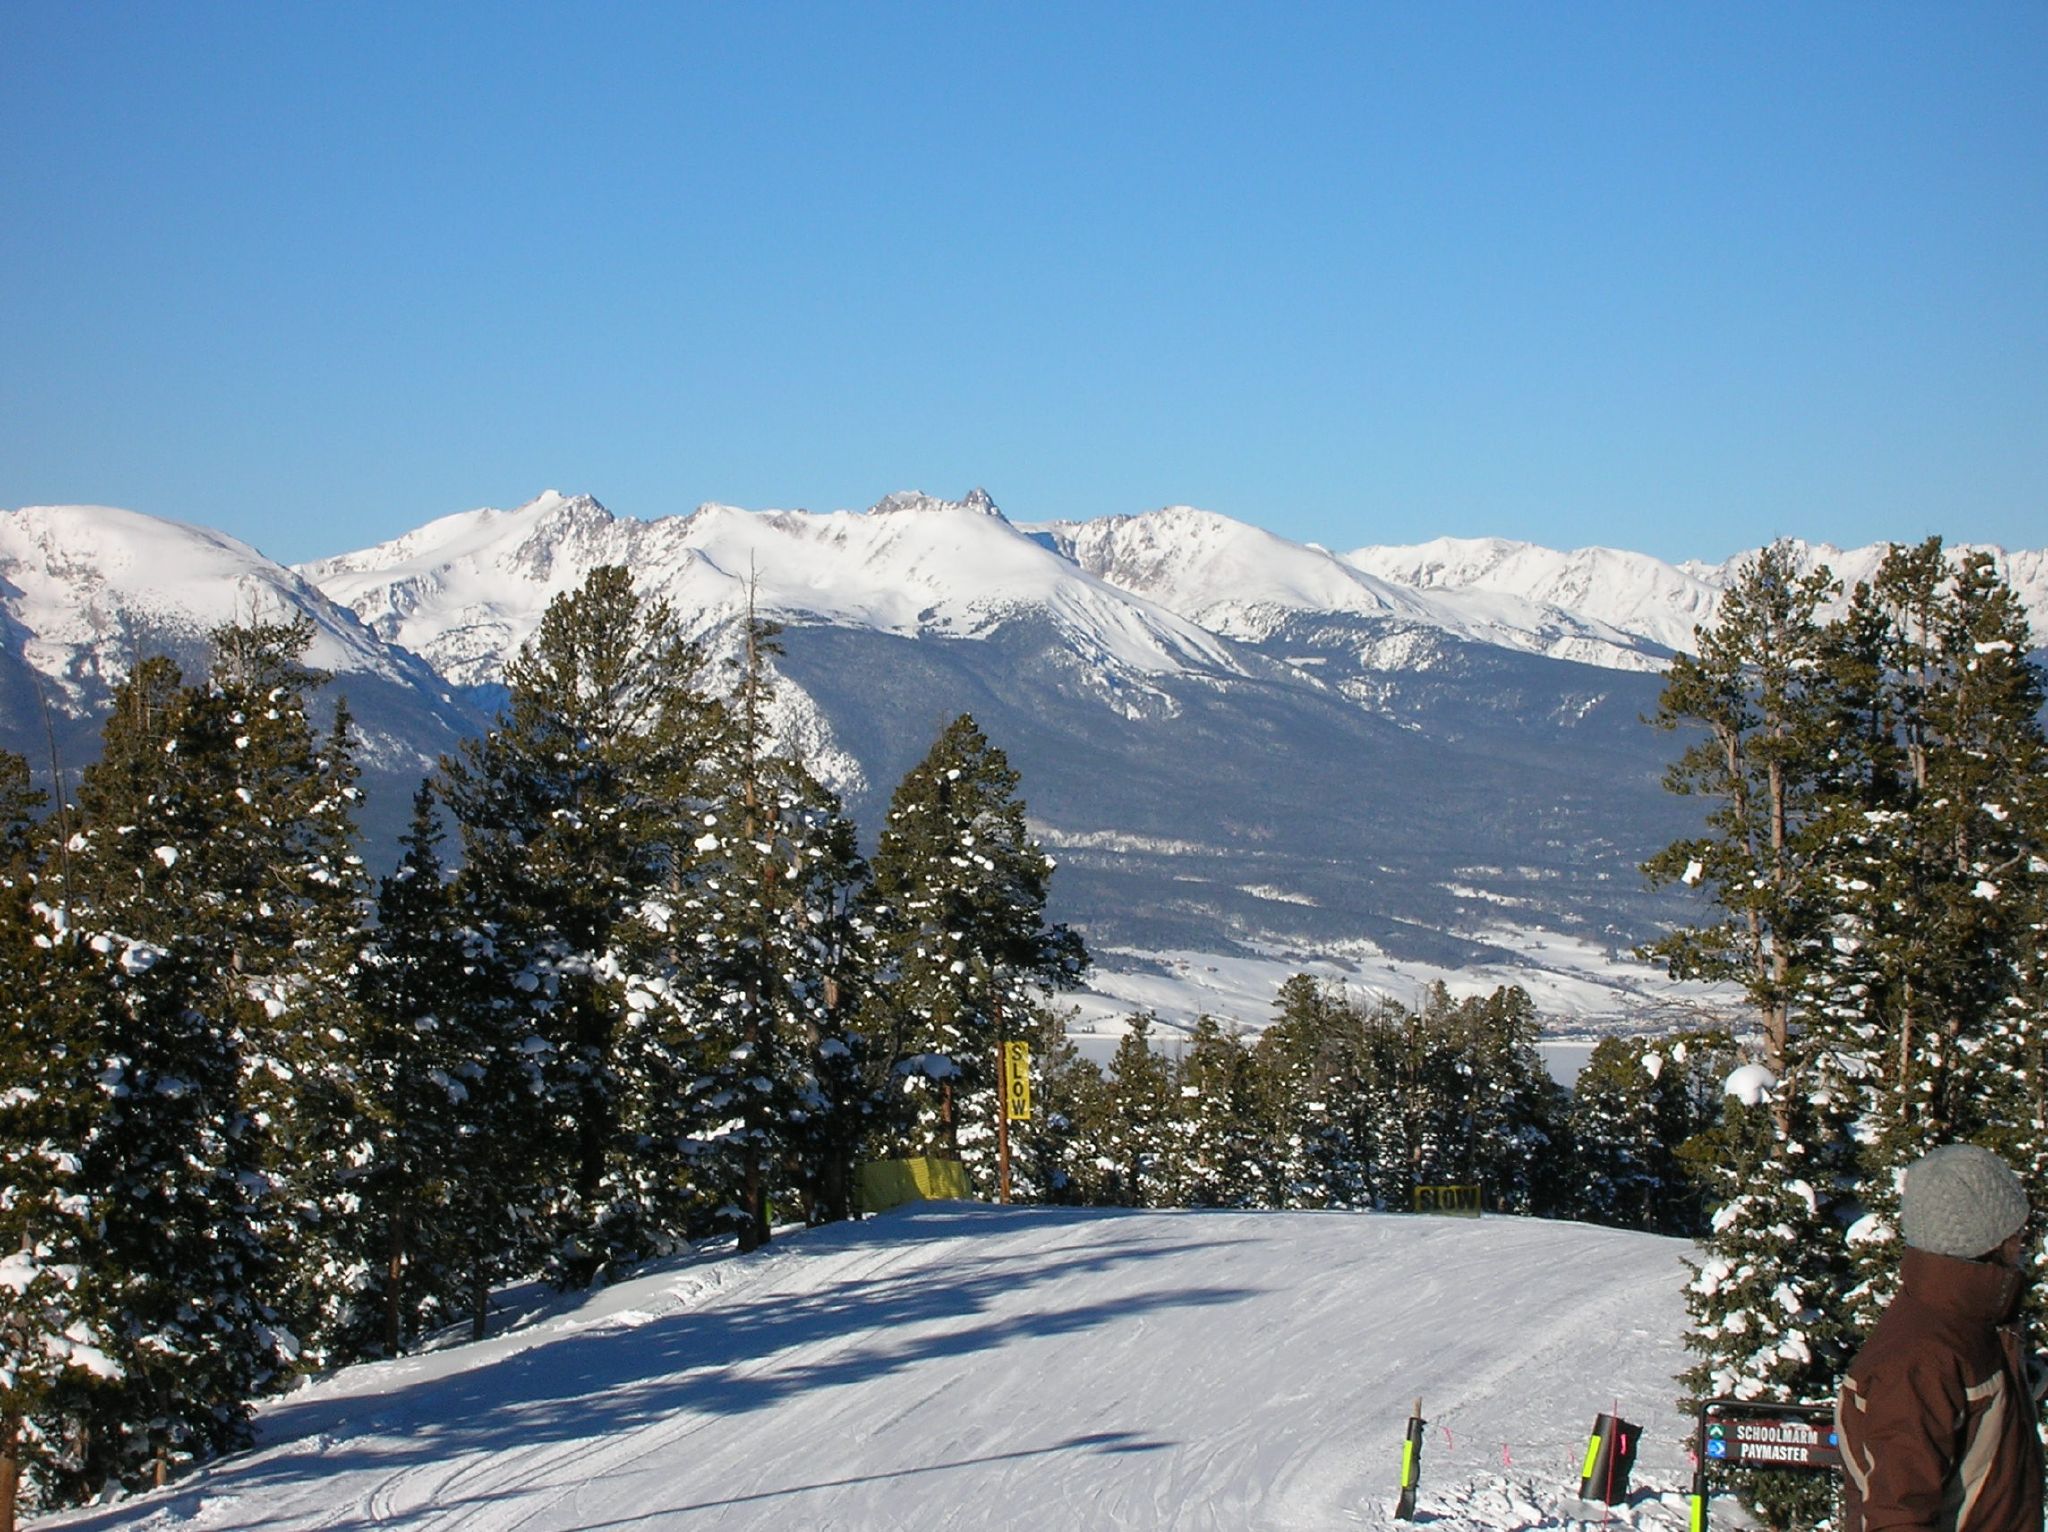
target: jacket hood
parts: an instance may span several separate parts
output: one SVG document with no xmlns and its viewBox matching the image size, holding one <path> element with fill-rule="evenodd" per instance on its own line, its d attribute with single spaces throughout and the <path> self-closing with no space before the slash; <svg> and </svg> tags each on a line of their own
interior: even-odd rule
<svg viewBox="0 0 2048 1532">
<path fill-rule="evenodd" d="M 2028 1284 L 2024 1272 L 2001 1264 L 1942 1255 L 1910 1246 L 1905 1249 L 1901 1270 L 1903 1287 L 1917 1302 L 1958 1319 L 1990 1324 L 2001 1324 L 2017 1314 L 2020 1299 Z"/>
</svg>

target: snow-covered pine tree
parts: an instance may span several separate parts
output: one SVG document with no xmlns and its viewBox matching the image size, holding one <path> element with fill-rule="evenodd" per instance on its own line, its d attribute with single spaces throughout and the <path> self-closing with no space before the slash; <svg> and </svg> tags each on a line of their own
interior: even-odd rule
<svg viewBox="0 0 2048 1532">
<path fill-rule="evenodd" d="M 1762 1024 L 1767 1061 L 1785 1061 L 1802 963 L 1825 919 L 1821 859 L 1826 844 L 1814 833 L 1828 776 L 1824 764 L 1836 702 L 1829 689 L 1818 610 L 1838 586 L 1825 568 L 1801 575 L 1788 546 L 1774 543 L 1743 566 L 1727 589 L 1715 624 L 1698 630 L 1699 653 L 1674 660 L 1655 721 L 1658 727 L 1696 734 L 1665 777 L 1673 793 L 1709 800 L 1705 834 L 1677 841 L 1646 863 L 1651 881 L 1707 888 L 1722 912 L 1721 919 L 1679 929 L 1650 948 L 1676 975 L 1741 983 Z"/>
<path fill-rule="evenodd" d="M 786 931 L 801 925 L 801 947 L 811 958 L 815 999 L 802 1034 L 810 1072 L 809 1097 L 800 1117 L 791 1123 L 790 1148 L 798 1197 L 808 1222 L 815 1224 L 852 1217 L 856 1207 L 858 1167 L 885 1109 L 886 1095 L 878 1085 L 877 1045 L 869 1024 L 875 962 L 873 933 L 861 917 L 868 867 L 859 852 L 857 828 L 835 796 L 801 770 L 782 810 L 790 847 L 801 850 L 802 875 L 789 878 L 782 920 Z M 1019 1017 L 1020 1035 L 1025 1035 L 1034 1017 Z"/>
<path fill-rule="evenodd" d="M 1377 1127 L 1368 1091 L 1364 1018 L 1338 985 L 1298 973 L 1283 983 L 1275 998 L 1276 1020 L 1262 1032 L 1254 1049 L 1263 1105 L 1262 1116 L 1273 1135 L 1269 1151 L 1275 1205 L 1284 1208 L 1354 1207 L 1369 1204 L 1369 1146 Z"/>
<path fill-rule="evenodd" d="M 1175 1167 L 1173 1177 L 1180 1206 L 1241 1208 L 1267 1205 L 1266 1163 L 1268 1139 L 1259 1112 L 1261 1097 L 1252 1051 L 1237 1033 L 1225 1030 L 1213 1016 L 1200 1016 L 1174 1071 L 1173 1113 Z"/>
<path fill-rule="evenodd" d="M 701 1072 L 689 1087 L 704 1150 L 700 1173 L 746 1252 L 768 1241 L 775 1200 L 810 1199 L 811 1180 L 799 1167 L 806 1150 L 850 1158 L 848 1124 L 831 1121 L 846 1110 L 862 1119 L 858 1101 L 836 1101 L 828 1090 L 857 1086 L 842 994 L 857 945 L 851 917 L 853 894 L 865 875 L 852 824 L 800 760 L 776 750 L 772 736 L 774 626 L 756 618 L 749 602 L 736 680 L 720 732 L 705 761 L 689 852 L 683 861 L 676 916 L 687 940 L 671 982 L 701 1034 Z M 682 1022 L 672 1006 L 644 1012 L 654 1028 L 662 1015 Z M 850 1164 L 825 1174 L 844 1182 Z"/>
<path fill-rule="evenodd" d="M 137 1479 L 243 1441 L 249 1399 L 276 1380 L 297 1354 L 269 1302 L 277 1289 L 277 1243 L 265 1240 L 266 1133 L 248 1109 L 249 1049 L 261 1008 L 252 990 L 279 954 L 251 934 L 274 918 L 233 876 L 262 857 L 221 827 L 231 822 L 246 830 L 238 740 L 213 692 L 185 685 L 169 661 L 144 659 L 115 693 L 99 760 L 82 775 L 69 840 L 45 863 L 45 899 L 100 959 L 99 1005 L 91 1009 L 93 1066 L 103 1085 L 103 1109 L 81 1156 L 83 1178 L 98 1200 L 109 1278 L 105 1303 L 122 1380 L 93 1394 L 79 1426 L 81 1484 Z"/>
<path fill-rule="evenodd" d="M 1383 997 L 1362 1010 L 1356 1086 L 1350 1111 L 1363 1177 L 1363 1193 L 1367 1205 L 1386 1210 L 1407 1210 L 1413 1208 L 1416 1173 L 1407 1120 L 1414 1021 L 1404 1006 Z"/>
<path fill-rule="evenodd" d="M 1714 1130 L 1721 1118 L 1722 1083 L 1732 1068 L 1732 1046 L 1725 1033 L 1704 1032 L 1652 1038 L 1604 1038 L 1574 1082 L 1571 1106 L 1571 1135 L 1576 1176 L 1575 1213 L 1596 1223 L 1695 1237 L 1705 1231 L 1704 1191 L 1687 1147 Z"/>
<path fill-rule="evenodd" d="M 138 932 L 169 947 L 170 927 L 188 944 L 208 992 L 200 1003 L 235 1031 L 245 1067 L 239 1098 L 262 1146 L 261 1168 L 269 1186 L 258 1213 L 276 1284 L 266 1293 L 313 1366 L 343 1359 L 334 1339 L 347 1324 L 363 1271 L 349 1259 L 346 1187 L 362 1152 L 353 1063 L 360 1030 L 354 1007 L 354 973 L 367 899 L 353 816 L 357 793 L 345 702 L 323 740 L 309 715 L 310 695 L 328 679 L 302 662 L 314 633 L 309 618 L 232 624 L 213 632 L 214 662 L 206 683 L 186 690 L 168 764 L 183 815 L 151 851 L 198 898 L 191 908 L 129 906 Z"/>
<path fill-rule="evenodd" d="M 1106 1073 L 1106 1111 L 1099 1148 L 1100 1157 L 1108 1163 L 1106 1192 L 1114 1204 L 1131 1207 L 1182 1206 L 1174 1179 L 1174 1126 L 1172 1120 L 1173 1065 L 1151 1046 L 1156 1016 L 1142 1011 L 1131 1016 Z"/>
<path fill-rule="evenodd" d="M 249 811 L 248 845 L 262 848 L 268 879 L 249 890 L 277 923 L 275 943 L 264 942 L 265 963 L 247 969 L 261 1013 L 251 1012 L 246 1052 L 260 1066 L 245 1079 L 252 1116 L 265 1128 L 266 1170 L 273 1189 L 267 1220 L 284 1276 L 277 1303 L 303 1346 L 306 1365 L 323 1368 L 355 1359 L 365 1307 L 375 1311 L 371 1265 L 361 1260 L 353 1225 L 360 1207 L 355 1183 L 369 1158 L 371 1131 L 360 1068 L 366 1022 L 358 1004 L 361 952 L 371 904 L 355 819 L 359 797 L 350 712 L 342 699 L 324 736 L 315 733 L 307 716 L 307 687 L 325 678 L 294 674 L 302 637 L 292 636 L 283 673 L 250 686 L 216 680 L 215 692 L 236 705 L 245 721 L 236 801 Z"/>
<path fill-rule="evenodd" d="M 2024 1163 L 2036 1150 L 2028 1062 L 2038 1024 L 2020 994 L 2043 843 L 2034 812 L 2048 753 L 2040 721 L 2042 693 L 2024 614 L 1986 555 L 1949 559 L 1937 538 L 1911 548 L 1894 548 L 1831 635 L 1856 704 L 1835 830 L 1836 931 L 1816 985 L 1837 1020 L 1844 1071 L 1857 1088 L 1863 1212 L 1851 1242 L 1863 1278 L 1855 1287 L 1857 1329 L 1866 1328 L 1896 1285 L 1896 1193 L 1905 1166 L 1937 1143 L 1965 1140 L 1988 1143 Z"/>
<path fill-rule="evenodd" d="M 1450 1004 L 1437 995 L 1425 1013 L 1425 1025 L 1441 1035 L 1451 1058 L 1443 1079 L 1456 1091 L 1444 1174 L 1447 1181 L 1481 1186 L 1487 1208 L 1516 1213 L 1552 1214 L 1567 1202 L 1566 1093 L 1552 1079 L 1535 1045 L 1541 1026 L 1530 996 L 1518 986 L 1504 986 L 1485 996 L 1471 996 Z"/>
<path fill-rule="evenodd" d="M 300 664 L 313 629 L 303 616 L 290 623 L 229 626 L 215 631 L 215 668 L 207 683 L 191 686 L 162 658 L 140 661 L 116 698 L 101 759 L 81 779 L 77 832 L 53 862 L 63 901 L 78 924 L 174 952 L 192 1004 L 227 1034 L 246 1067 L 236 1098 L 264 1146 L 259 1168 L 271 1188 L 258 1207 L 277 1285 L 263 1296 L 289 1310 L 292 1327 L 313 1336 L 347 1302 L 348 1277 L 330 1244 L 347 1164 L 350 1014 L 346 983 L 361 915 L 361 879 L 350 809 L 354 794 L 345 708 L 323 750 L 305 711 L 309 692 L 325 678 Z"/>
<path fill-rule="evenodd" d="M 1746 564 L 1728 586 L 1716 624 L 1698 630 L 1699 653 L 1673 662 L 1656 723 L 1695 734 L 1665 779 L 1671 791 L 1709 801 L 1704 834 L 1676 842 L 1645 864 L 1652 881 L 1705 887 L 1720 916 L 1677 931 L 1650 948 L 1675 974 L 1741 984 L 1760 1023 L 1762 1061 L 1774 1083 L 1763 1108 L 1744 1119 L 1696 1275 L 1686 1294 L 1694 1326 L 1687 1342 L 1702 1358 L 1683 1380 L 1696 1399 L 1720 1393 L 1830 1401 L 1847 1355 L 1837 1312 L 1848 1266 L 1842 1215 L 1854 1189 L 1846 1147 L 1851 1102 L 1837 1068 L 1826 1011 L 1807 1005 L 1813 966 L 1830 939 L 1830 816 L 1841 707 L 1817 612 L 1837 586 L 1825 568 L 1802 574 L 1788 546 L 1772 545 Z M 1764 1474 L 1749 1481 L 1751 1499 L 1777 1526 L 1819 1513 L 1810 1484 Z"/>
<path fill-rule="evenodd" d="M 0 1532 L 13 1532 L 18 1508 L 46 1507 L 63 1499 L 80 1466 L 70 1457 L 69 1403 L 81 1386 L 116 1373 L 104 1304 L 105 1264 L 81 1157 L 100 1107 L 88 1019 L 99 1004 L 97 958 L 74 941 L 59 912 L 39 903 L 30 846 L 38 795 L 22 758 L 0 751 L 0 969 L 9 979 L 0 989 Z"/>
<path fill-rule="evenodd" d="M 83 1157 L 83 1175 L 97 1199 L 110 1282 L 106 1300 L 121 1379 L 87 1399 L 83 1482 L 147 1483 L 182 1465 L 246 1445 L 249 1402 L 287 1377 L 299 1353 L 266 1300 L 274 1256 L 262 1234 L 263 1141 L 240 1104 L 243 1056 L 212 1010 L 214 976 L 203 956 L 97 933 L 90 943 L 104 952 L 108 999 L 97 1017 L 97 1061 L 108 1100 Z"/>
<path fill-rule="evenodd" d="M 1363 1100 L 1374 1102 L 1374 1119 L 1359 1137 L 1380 1169 L 1386 1206 L 1413 1207 L 1413 1189 L 1425 1185 L 1478 1185 L 1487 1194 L 1475 1156 L 1475 1106 L 1483 1092 L 1471 1039 L 1446 986 L 1439 981 L 1424 992 L 1420 1007 L 1411 1013 L 1393 1002 L 1383 1003 L 1369 1026 Z"/>
<path fill-rule="evenodd" d="M 486 1296 L 512 1215 L 505 1205 L 503 1167 L 530 1125 L 514 1062 L 506 1057 L 476 984 L 476 941 L 459 917 L 440 851 L 444 834 L 430 787 L 417 791 L 399 866 L 379 883 L 376 930 L 365 950 L 357 984 L 363 1031 L 357 1061 L 366 1157 L 352 1186 L 358 1209 L 350 1222 L 358 1263 L 369 1273 L 349 1344 L 361 1354 L 397 1355 L 431 1325 L 467 1311 L 475 1333 L 487 1320 Z"/>
<path fill-rule="evenodd" d="M 480 962 L 485 996 L 509 1047 L 528 1061 L 542 1116 L 528 1166 L 506 1171 L 533 1211 L 534 1257 L 556 1281 L 573 1285 L 662 1247 L 674 1232 L 650 1225 L 643 1204 L 626 1187 L 654 1176 L 687 1177 L 682 1161 L 647 1162 L 658 1149 L 622 1122 L 626 1101 L 683 1088 L 673 1073 L 647 1080 L 623 1074 L 619 1046 L 630 974 L 658 972 L 657 954 L 669 937 L 649 919 L 670 884 L 699 788 L 699 770 L 717 712 L 696 684 L 700 660 L 668 602 L 637 592 L 625 568 L 601 565 L 575 590 L 558 596 L 506 672 L 509 699 L 492 729 L 444 761 L 439 791 L 461 831 L 465 862 L 455 884 L 464 919 L 488 944 Z"/>
<path fill-rule="evenodd" d="M 873 863 L 870 905 L 878 946 L 876 1027 L 891 1071 L 895 1149 L 960 1157 L 981 1193 L 993 1189 L 995 1167 L 995 1045 L 1030 1012 L 1036 990 L 1072 985 L 1086 966 L 1086 953 L 1076 933 L 1044 921 L 1044 910 L 1053 864 L 1029 836 L 1018 775 L 969 715 L 950 723 L 895 790 Z"/>
</svg>

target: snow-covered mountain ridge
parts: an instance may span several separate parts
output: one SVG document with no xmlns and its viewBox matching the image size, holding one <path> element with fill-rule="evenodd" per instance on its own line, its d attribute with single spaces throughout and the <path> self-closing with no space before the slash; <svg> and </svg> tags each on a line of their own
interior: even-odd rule
<svg viewBox="0 0 2048 1532">
<path fill-rule="evenodd" d="M 1502 539 L 1441 538 L 1417 545 L 1364 547 L 1341 556 L 1346 564 L 1416 590 L 1481 592 L 1516 597 L 1611 627 L 1669 651 L 1690 650 L 1696 627 L 1712 622 L 1722 591 L 1754 553 L 1754 549 L 1717 564 L 1692 560 L 1675 565 L 1641 554 L 1601 547 L 1563 551 Z M 2026 610 L 2038 645 L 2048 645 L 2048 550 L 2016 550 L 1967 543 L 1950 545 L 1950 553 L 1989 552 Z M 1850 549 L 1789 539 L 1797 564 L 1808 569 L 1824 564 L 1847 590 L 1873 577 L 1890 545 L 1879 543 Z"/>
<path fill-rule="evenodd" d="M 459 686 L 492 681 L 550 601 L 600 563 L 625 563 L 705 633 L 744 608 L 751 585 L 761 610 L 786 620 L 854 625 L 901 636 L 979 634 L 1022 606 L 1050 609 L 1082 650 L 1131 673 L 1240 671 L 1243 660 L 1216 639 L 1264 640 L 1289 612 L 1363 616 L 1393 634 L 1430 630 L 1463 640 L 1614 668 L 1658 671 L 1715 612 L 1721 590 L 1745 558 L 1676 564 L 1613 548 L 1559 550 L 1496 538 L 1448 539 L 1335 553 L 1189 506 L 1087 521 L 1014 526 L 981 489 L 955 502 L 901 491 L 865 512 L 748 511 L 716 504 L 648 521 L 619 517 L 591 497 L 549 491 L 514 510 L 478 509 L 441 518 L 390 542 L 285 569 L 221 533 L 107 507 L 30 507 L 0 514 L 0 612 L 33 667 L 72 697 L 90 674 L 118 680 L 131 652 L 163 637 L 195 639 L 220 622 L 303 608 L 316 620 L 315 665 L 397 679 L 410 649 Z M 2048 550 L 1991 550 L 2040 636 L 2048 636 Z M 1794 543 L 1804 562 L 1827 564 L 1847 585 L 1871 575 L 1885 548 Z"/>
<path fill-rule="evenodd" d="M 278 621 L 302 612 L 312 618 L 315 631 L 307 662 L 328 670 L 371 673 L 397 680 L 406 670 L 405 659 L 374 640 L 348 610 L 325 597 L 314 585 L 231 536 L 113 507 L 29 507 L 0 516 L 0 589 L 7 620 L 23 634 L 26 657 L 71 701 L 94 682 L 121 678 L 137 650 L 203 640 L 213 628 L 235 621 Z"/>
<path fill-rule="evenodd" d="M 578 585 L 597 564 L 631 567 L 642 589 L 667 599 L 698 637 L 710 633 L 754 605 L 779 620 L 855 626 L 893 635 L 973 637 L 1022 606 L 1047 610 L 1080 653 L 1133 673 L 1240 670 L 1241 662 L 1199 624 L 1078 569 L 1051 549 L 1012 526 L 982 492 L 955 503 L 894 494 L 866 513 L 751 512 L 709 503 L 686 515 L 643 522 L 615 516 L 593 499 L 550 492 L 512 511 L 479 510 L 437 521 L 390 544 L 300 566 L 301 574 L 359 615 L 379 636 L 409 647 L 463 685 L 493 681 L 555 596 Z"/>
<path fill-rule="evenodd" d="M 165 653 L 194 673 L 205 666 L 210 632 L 232 622 L 283 622 L 304 615 L 314 631 L 305 659 L 312 666 L 349 679 L 368 762 L 415 774 L 477 723 L 432 668 L 410 651 L 384 642 L 306 579 L 227 535 L 112 507 L 30 507 L 0 514 L 0 726 L 14 749 L 25 727 L 59 747 L 60 756 L 75 761 L 89 754 L 99 710 L 139 657 Z"/>
<path fill-rule="evenodd" d="M 891 495 L 866 512 L 745 511 L 717 504 L 647 522 L 617 517 L 591 498 L 549 492 L 512 511 L 479 510 L 439 520 L 393 542 L 301 566 L 299 572 L 385 637 L 407 645 L 459 682 L 484 681 L 532 628 L 547 600 L 601 562 L 625 563 L 682 609 L 712 627 L 742 607 L 751 581 L 763 610 L 791 620 L 855 624 L 894 634 L 974 635 L 1022 603 L 1052 610 L 1080 650 L 1130 674 L 1238 668 L 1213 639 L 1267 640 L 1291 613 L 1316 612 L 1368 618 L 1392 642 L 1421 631 L 1608 668 L 1658 672 L 1714 614 L 1721 591 L 1744 559 L 1679 565 L 1613 548 L 1560 551 L 1501 539 L 1445 539 L 1335 553 L 1189 506 L 1087 521 L 1013 526 L 981 489 L 956 503 L 910 492 Z M 2040 633 L 2048 634 L 2048 552 L 1992 550 Z M 1827 563 L 1847 585 L 1872 574 L 1885 548 L 1794 544 L 1803 560 Z"/>
<path fill-rule="evenodd" d="M 1648 891 L 1637 869 L 1649 853 L 1695 827 L 1697 808 L 1661 788 L 1673 741 L 1646 727 L 1670 652 L 1712 608 L 1725 568 L 1677 567 L 1628 553 L 1455 540 L 1340 555 L 1188 507 L 1095 521 L 1013 525 L 983 492 L 955 501 L 898 493 L 865 512 L 748 511 L 718 504 L 648 522 L 616 516 L 592 498 L 549 493 L 513 510 L 479 509 L 439 519 L 386 544 L 285 570 L 233 538 L 124 511 L 79 506 L 0 512 L 0 745 L 70 774 L 92 756 L 109 691 L 139 654 L 166 650 L 193 672 L 206 663 L 205 633 L 224 620 L 305 613 L 316 625 L 312 662 L 334 673 L 365 739 L 365 824 L 374 861 L 396 838 L 418 779 L 498 706 L 494 683 L 551 602 L 600 564 L 624 564 L 705 640 L 713 682 L 748 604 L 785 624 L 774 725 L 873 831 L 891 788 L 948 718 L 970 711 L 1020 770 L 1036 833 L 1062 860 L 1053 909 L 1138 978 L 1115 996 L 1173 1009 L 1157 990 L 1204 954 L 1400 990 L 1433 974 L 1526 984 L 1580 1021 L 1628 1026 L 1694 1003 L 1627 955 L 1687 912 L 1685 891 Z M 2048 628 L 2042 554 L 2004 559 L 2038 625 Z M 1826 551 L 1846 574 L 1868 569 L 1882 550 Z"/>
</svg>

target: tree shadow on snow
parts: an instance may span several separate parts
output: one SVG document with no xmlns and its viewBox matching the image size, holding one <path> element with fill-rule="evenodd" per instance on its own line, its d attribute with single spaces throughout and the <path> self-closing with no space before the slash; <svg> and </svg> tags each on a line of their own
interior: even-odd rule
<svg viewBox="0 0 2048 1532">
<path fill-rule="evenodd" d="M 1116 1454 L 1123 1455 L 1166 1450 L 1175 1444 L 1169 1442 L 1141 1440 L 1132 1432 L 1104 1432 L 1075 1437 L 1046 1447 L 1020 1449 L 939 1463 L 793 1485 L 775 1489 L 663 1508 L 645 1515 L 587 1524 L 582 1532 L 599 1532 L 603 1529 L 624 1527 L 686 1513 L 714 1510 L 769 1501 L 807 1493 L 879 1483 L 1072 1452 L 1094 1455 Z"/>
<path fill-rule="evenodd" d="M 171 1506 L 193 1493 L 262 1499 L 269 1485 L 366 1471 L 394 1473 L 411 1466 L 615 1435 L 676 1415 L 739 1416 L 815 1390 L 864 1385 L 933 1360 L 999 1349 L 1022 1339 L 1072 1335 L 1145 1313 L 1232 1304 L 1257 1295 L 1258 1288 L 1188 1285 L 1128 1293 L 1076 1306 L 1060 1302 L 1063 1280 L 1245 1242 L 1238 1238 L 1191 1238 L 1170 1243 L 1049 1243 L 1078 1229 L 1108 1235 L 1105 1218 L 1040 1217 L 1050 1247 L 1032 1254 L 979 1254 L 973 1236 L 1015 1227 L 1009 1210 L 947 1207 L 910 1214 L 920 1232 L 960 1246 L 933 1257 L 928 1244 L 875 1243 L 876 1270 L 805 1291 L 803 1267 L 817 1259 L 860 1261 L 863 1226 L 836 1226 L 759 1253 L 770 1261 L 755 1282 L 763 1291 L 710 1296 L 700 1307 L 635 1323 L 623 1315 L 566 1331 L 540 1330 L 526 1348 L 456 1373 L 349 1399 L 285 1400 L 264 1411 L 262 1460 L 230 1462 L 171 1493 Z M 1126 1444 L 1114 1433 L 1003 1456 L 1070 1451 L 1142 1451 L 1161 1444 Z M 80 1532 L 131 1521 L 138 1507 L 132 1503 L 106 1516 L 78 1520 Z M 881 1479 L 938 1471 L 961 1463 L 878 1472 Z M 766 1499 L 821 1484 L 741 1498 Z M 328 1523 L 332 1532 L 368 1522 Z"/>
</svg>

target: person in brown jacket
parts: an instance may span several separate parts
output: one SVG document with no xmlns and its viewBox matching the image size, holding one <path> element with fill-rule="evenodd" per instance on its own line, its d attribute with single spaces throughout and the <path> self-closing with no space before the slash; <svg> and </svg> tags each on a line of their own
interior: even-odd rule
<svg viewBox="0 0 2048 1532">
<path fill-rule="evenodd" d="M 1997 1155 L 1974 1145 L 1950 1145 L 1934 1150 L 1907 1169 L 1902 1196 L 1902 1286 L 1848 1369 L 1835 1410 L 1845 1472 L 1846 1532 L 2043 1532 L 2043 1467 L 2036 1401 L 2018 1308 L 2026 1283 L 2020 1266 L 2030 1203 L 2018 1179 Z"/>
</svg>

